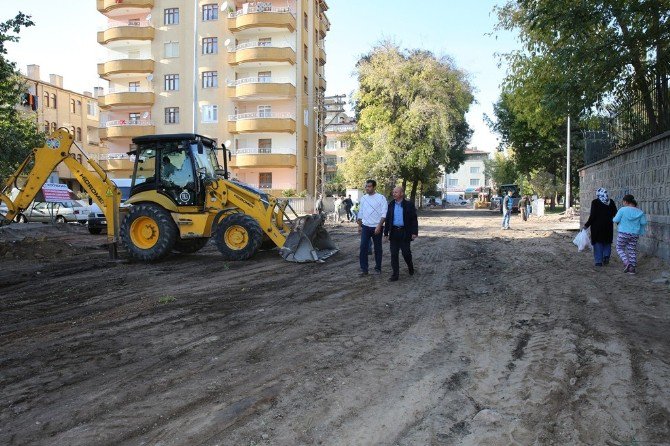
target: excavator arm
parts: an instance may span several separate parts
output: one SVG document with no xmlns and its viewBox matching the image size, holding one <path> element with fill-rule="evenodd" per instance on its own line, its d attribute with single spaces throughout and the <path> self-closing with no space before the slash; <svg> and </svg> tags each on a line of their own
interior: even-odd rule
<svg viewBox="0 0 670 446">
<path fill-rule="evenodd" d="M 74 141 L 72 136 L 67 129 L 62 128 L 57 130 L 48 137 L 43 147 L 34 149 L 26 159 L 8 179 L 0 191 L 0 202 L 5 203 L 8 209 L 7 215 L 0 215 L 0 225 L 11 223 L 17 215 L 28 207 L 53 171 L 61 163 L 65 164 L 96 204 L 100 207 L 108 222 L 108 240 L 110 244 L 110 254 L 116 257 L 116 244 L 119 234 L 119 209 L 121 198 L 121 193 L 104 171 L 93 159 L 87 159 L 93 171 L 87 169 L 69 153 Z M 18 189 L 18 194 L 14 193 Z"/>
</svg>

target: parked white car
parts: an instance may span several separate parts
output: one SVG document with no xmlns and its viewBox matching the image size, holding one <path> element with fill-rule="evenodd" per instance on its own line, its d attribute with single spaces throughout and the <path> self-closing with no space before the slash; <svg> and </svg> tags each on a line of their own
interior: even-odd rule
<svg viewBox="0 0 670 446">
<path fill-rule="evenodd" d="M 72 200 L 60 202 L 33 202 L 22 212 L 17 215 L 16 221 L 20 223 L 33 222 L 40 222 L 47 223 L 51 222 L 62 223 L 78 223 L 85 224 L 88 218 L 89 207 L 79 201 Z"/>
</svg>

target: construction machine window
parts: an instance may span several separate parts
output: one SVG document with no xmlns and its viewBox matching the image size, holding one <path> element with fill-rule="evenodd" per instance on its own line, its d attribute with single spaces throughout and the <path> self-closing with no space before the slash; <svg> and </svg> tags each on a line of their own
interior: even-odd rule
<svg viewBox="0 0 670 446">
<path fill-rule="evenodd" d="M 215 179 L 216 175 L 215 171 L 219 168 L 218 161 L 216 155 L 215 148 L 205 147 L 201 154 L 198 149 L 198 144 L 191 144 L 191 148 L 196 164 L 196 169 L 200 175 L 206 179 Z"/>
<path fill-rule="evenodd" d="M 194 169 L 191 156 L 189 156 L 189 151 L 185 150 L 182 145 L 173 149 L 165 148 L 161 151 L 161 159 L 160 178 L 161 190 L 168 195 L 179 205 L 194 205 L 197 191 L 194 175 Z"/>
</svg>

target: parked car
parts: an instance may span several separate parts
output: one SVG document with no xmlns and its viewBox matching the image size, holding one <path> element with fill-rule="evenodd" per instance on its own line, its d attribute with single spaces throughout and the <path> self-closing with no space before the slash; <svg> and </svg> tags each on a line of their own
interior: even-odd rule
<svg viewBox="0 0 670 446">
<path fill-rule="evenodd" d="M 89 208 L 80 202 L 75 200 L 59 202 L 44 202 L 34 201 L 22 212 L 18 214 L 15 220 L 20 223 L 33 222 L 40 222 L 47 223 L 51 222 L 62 223 L 76 223 L 85 224 L 88 217 Z"/>
<path fill-rule="evenodd" d="M 87 220 L 88 230 L 90 234 L 98 235 L 107 230 L 107 223 L 105 215 L 97 204 L 92 204 Z M 131 186 L 131 179 L 114 179 L 113 181 L 117 186 L 121 192 L 121 203 L 122 203 L 129 198 Z"/>
</svg>

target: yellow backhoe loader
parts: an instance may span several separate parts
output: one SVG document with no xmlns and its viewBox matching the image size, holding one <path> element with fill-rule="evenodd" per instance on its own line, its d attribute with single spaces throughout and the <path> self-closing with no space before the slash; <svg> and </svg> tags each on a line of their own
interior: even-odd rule
<svg viewBox="0 0 670 446">
<path fill-rule="evenodd" d="M 0 217 L 0 224 L 7 224 L 23 209 L 27 207 L 55 167 L 61 162 L 65 163 L 103 212 L 108 222 L 108 236 L 112 255 L 116 255 L 116 243 L 120 240 L 132 258 L 143 261 L 155 261 L 174 251 L 190 253 L 200 250 L 212 236 L 219 251 L 227 260 L 244 260 L 253 256 L 261 246 L 276 246 L 284 259 L 295 262 L 321 261 L 339 251 L 328 235 L 320 215 L 289 216 L 290 206 L 288 200 L 276 198 L 243 183 L 230 179 L 227 167 L 231 152 L 222 145 L 224 168 L 218 164 L 217 149 L 214 140 L 195 134 L 148 135 L 134 138 L 130 155 L 135 159 L 129 200 L 120 208 L 120 193 L 112 181 L 96 162 L 89 159 L 93 172 L 87 170 L 69 153 L 73 140 L 67 129 L 59 129 L 47 141 L 44 147 L 35 149 L 0 191 L 0 201 L 6 203 L 9 210 L 5 216 Z M 11 200 L 8 193 L 14 188 L 19 188 L 19 194 Z"/>
</svg>

